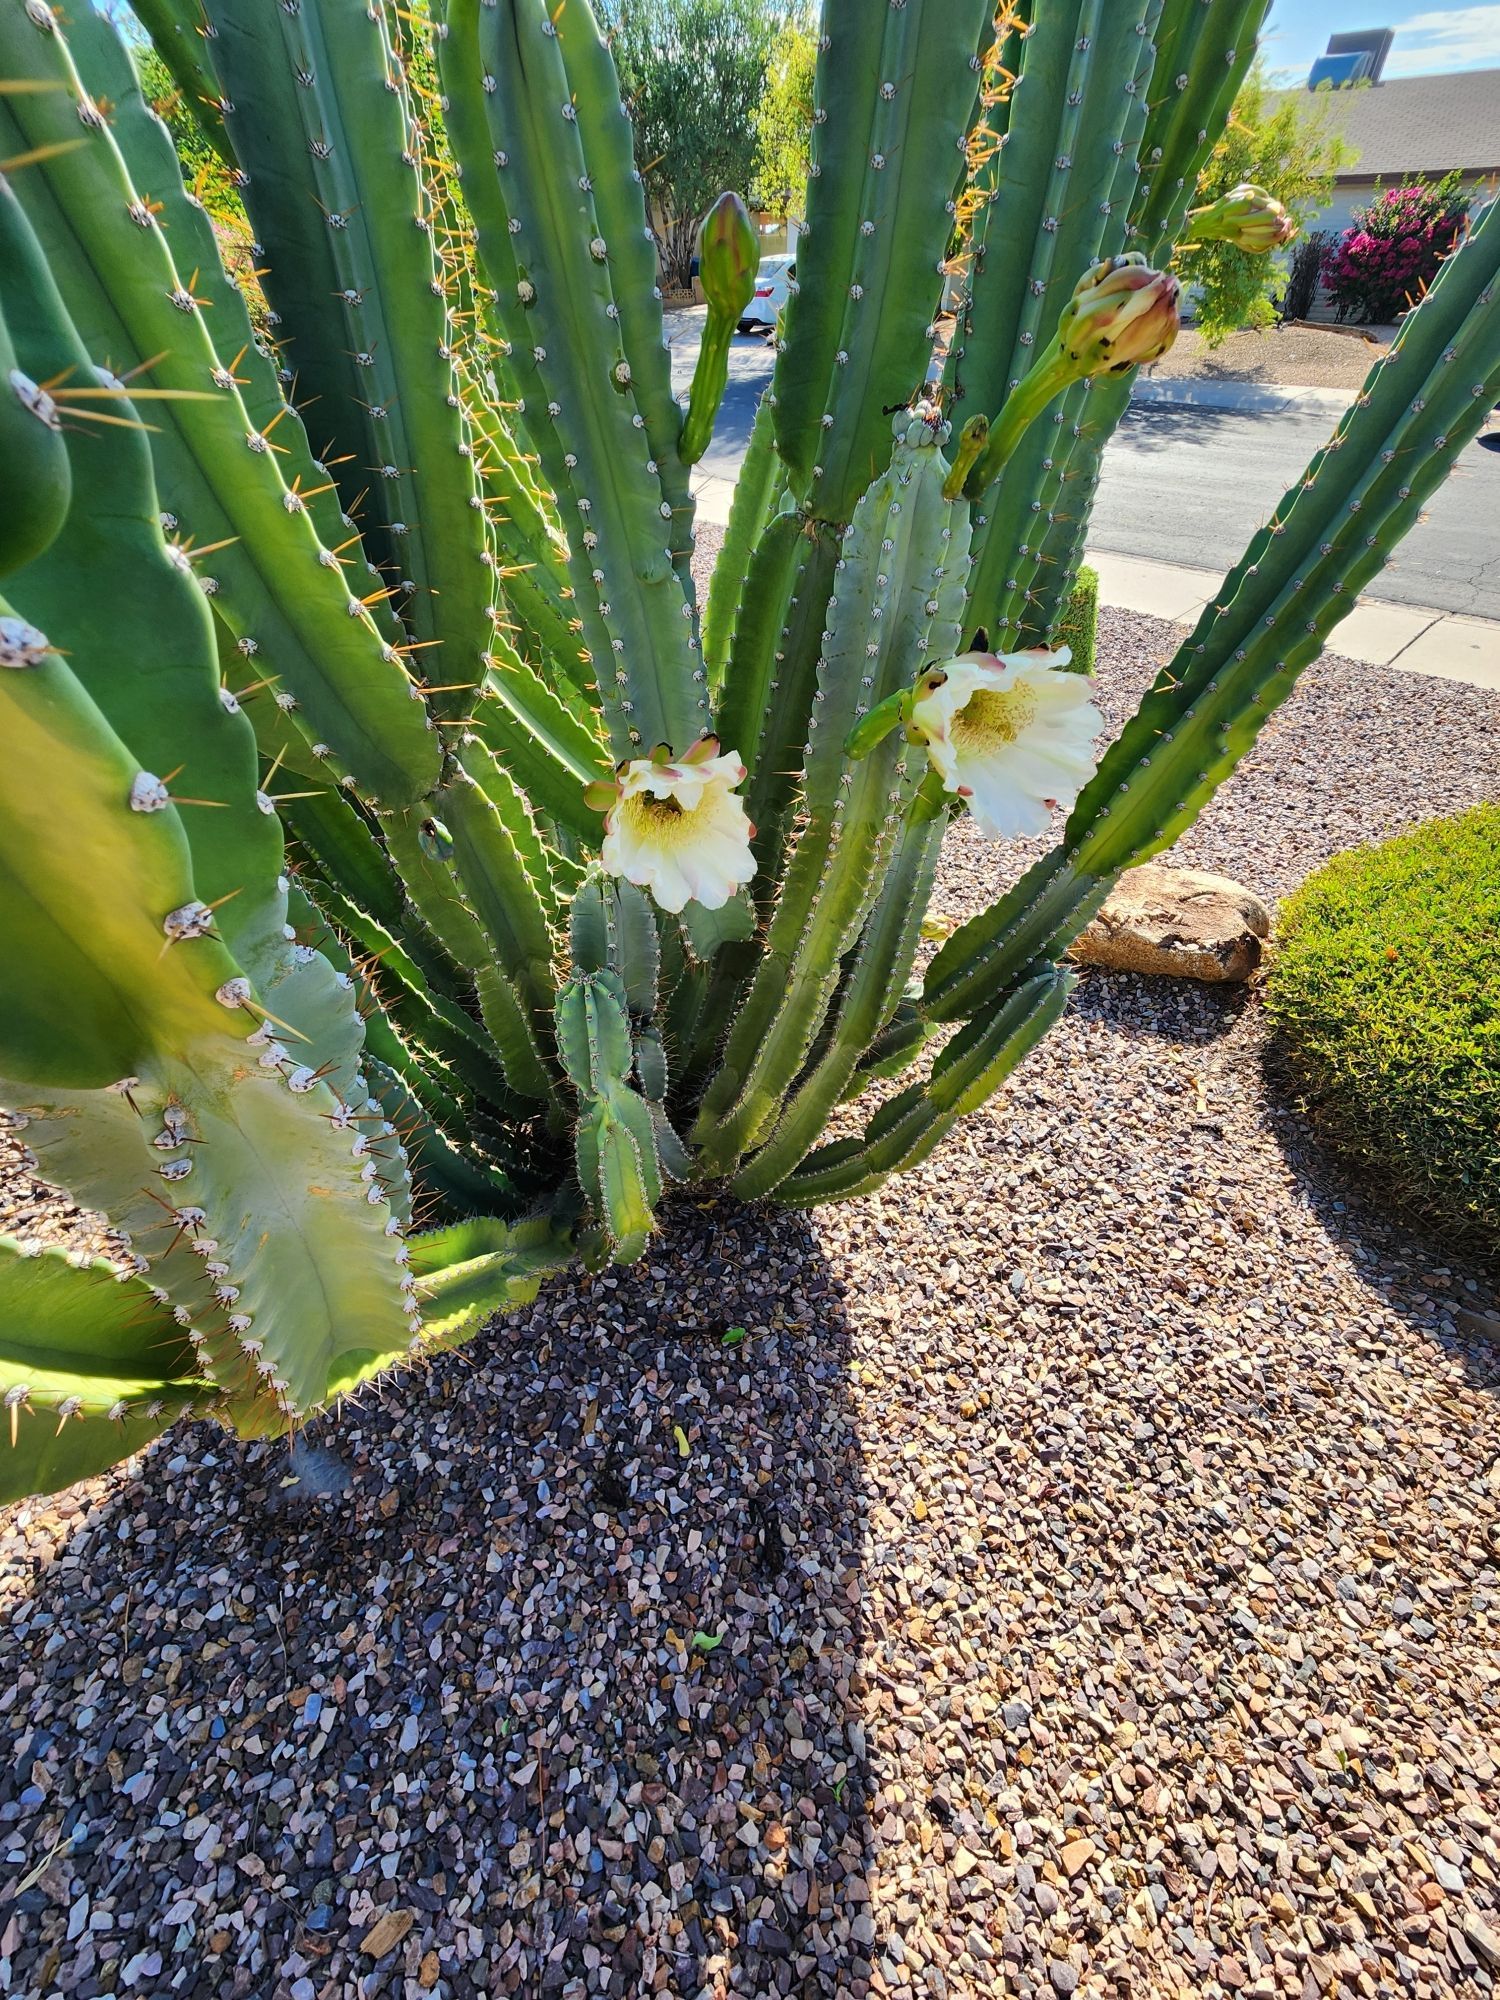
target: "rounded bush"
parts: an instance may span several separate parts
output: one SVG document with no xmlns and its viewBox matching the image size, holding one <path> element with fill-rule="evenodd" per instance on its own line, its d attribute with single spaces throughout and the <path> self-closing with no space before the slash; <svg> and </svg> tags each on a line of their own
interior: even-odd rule
<svg viewBox="0 0 1500 2000">
<path fill-rule="evenodd" d="M 1433 820 L 1379 846 L 1344 852 L 1317 871 L 1280 907 L 1277 950 L 1266 989 L 1270 1011 L 1283 1032 L 1292 1072 L 1318 1128 L 1340 1151 L 1377 1177 L 1400 1206 L 1445 1234 L 1492 1250 L 1500 1243 L 1500 805 L 1483 805 L 1452 819 Z"/>
</svg>

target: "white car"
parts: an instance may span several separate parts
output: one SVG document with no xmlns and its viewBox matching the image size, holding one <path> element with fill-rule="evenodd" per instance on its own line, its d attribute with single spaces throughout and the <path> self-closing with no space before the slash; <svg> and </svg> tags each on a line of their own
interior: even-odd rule
<svg viewBox="0 0 1500 2000">
<path fill-rule="evenodd" d="M 757 271 L 754 295 L 748 303 L 738 323 L 738 331 L 773 332 L 779 314 L 789 300 L 791 283 L 796 279 L 796 263 L 792 253 L 782 253 L 763 258 Z"/>
</svg>

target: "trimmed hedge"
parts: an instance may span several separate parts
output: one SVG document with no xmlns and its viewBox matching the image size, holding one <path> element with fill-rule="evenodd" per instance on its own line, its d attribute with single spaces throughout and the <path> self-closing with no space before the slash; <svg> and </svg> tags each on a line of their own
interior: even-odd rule
<svg viewBox="0 0 1500 2000">
<path fill-rule="evenodd" d="M 1291 1069 L 1317 1127 L 1349 1159 L 1378 1178 L 1401 1207 L 1447 1236 L 1494 1251 L 1500 1244 L 1500 806 L 1485 804 L 1455 818 L 1430 821 L 1386 843 L 1341 854 L 1311 876 L 1280 908 L 1277 950 L 1267 983 L 1267 1005 L 1283 1033 Z"/>
<path fill-rule="evenodd" d="M 1050 636 L 1050 644 L 1056 648 L 1066 644 L 1072 648 L 1071 671 L 1089 675 L 1094 671 L 1096 648 L 1099 580 L 1096 572 L 1087 564 L 1079 569 L 1072 592 Z"/>
</svg>

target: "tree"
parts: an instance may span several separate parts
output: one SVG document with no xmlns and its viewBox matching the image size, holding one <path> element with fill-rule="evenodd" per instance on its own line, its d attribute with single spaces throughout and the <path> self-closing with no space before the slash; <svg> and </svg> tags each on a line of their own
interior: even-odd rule
<svg viewBox="0 0 1500 2000">
<path fill-rule="evenodd" d="M 756 118 L 779 21 L 765 0 L 615 0 L 613 49 L 634 124 L 635 157 L 645 185 L 652 229 L 660 251 L 664 284 L 682 289 L 690 283 L 694 234 L 700 218 L 722 190 L 747 191 L 756 165 Z"/>
<path fill-rule="evenodd" d="M 1227 127 L 1198 178 L 1197 203 L 1206 205 L 1245 181 L 1265 189 L 1282 202 L 1300 228 L 1331 199 L 1334 174 L 1356 157 L 1340 136 L 1329 128 L 1321 108 L 1306 109 L 1300 93 L 1272 93 L 1259 63 L 1238 91 Z M 1274 260 L 1244 252 L 1226 243 L 1211 243 L 1182 250 L 1176 264 L 1185 285 L 1197 292 L 1197 326 L 1211 348 L 1239 329 L 1266 327 L 1275 321 L 1272 297 L 1283 277 Z"/>
<path fill-rule="evenodd" d="M 756 116 L 757 152 L 753 187 L 757 204 L 774 214 L 804 218 L 807 198 L 817 45 L 816 34 L 805 18 L 787 22 L 776 38 L 769 60 L 766 84 Z"/>
</svg>

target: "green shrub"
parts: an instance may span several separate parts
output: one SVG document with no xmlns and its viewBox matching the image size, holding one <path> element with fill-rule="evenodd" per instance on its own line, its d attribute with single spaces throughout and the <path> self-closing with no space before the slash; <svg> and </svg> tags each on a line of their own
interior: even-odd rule
<svg viewBox="0 0 1500 2000">
<path fill-rule="evenodd" d="M 1073 589 L 1051 635 L 1051 643 L 1055 646 L 1069 645 L 1072 650 L 1072 670 L 1086 675 L 1094 671 L 1096 650 L 1099 580 L 1096 570 L 1085 564 L 1079 570 Z"/>
<path fill-rule="evenodd" d="M 1318 1128 L 1348 1157 L 1376 1174 L 1403 1208 L 1452 1237 L 1494 1246 L 1500 1239 L 1500 806 L 1486 804 L 1451 819 L 1434 820 L 1384 844 L 1339 855 L 1309 878 L 1280 909 L 1278 949 L 1269 978 L 1268 1005 L 1284 1036 L 1292 1070 Z"/>
</svg>

